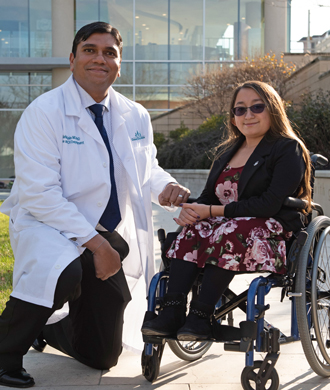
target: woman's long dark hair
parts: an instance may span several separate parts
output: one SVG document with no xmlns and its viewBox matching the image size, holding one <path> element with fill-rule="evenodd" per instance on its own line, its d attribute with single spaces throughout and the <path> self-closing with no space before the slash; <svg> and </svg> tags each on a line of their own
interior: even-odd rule
<svg viewBox="0 0 330 390">
<path fill-rule="evenodd" d="M 311 187 L 310 183 L 311 171 L 311 164 L 308 150 L 303 142 L 292 128 L 290 123 L 287 117 L 282 99 L 274 89 L 274 88 L 264 82 L 256 81 L 248 81 L 238 86 L 234 92 L 231 102 L 230 107 L 228 125 L 227 127 L 228 135 L 227 139 L 220 144 L 219 147 L 221 151 L 217 157 L 234 144 L 238 139 L 242 137 L 242 134 L 236 126 L 232 122 L 234 115 L 232 111 L 236 101 L 237 95 L 241 89 L 246 88 L 253 89 L 260 97 L 266 105 L 270 116 L 271 124 L 266 136 L 270 135 L 273 139 L 283 137 L 295 139 L 301 146 L 306 167 L 305 174 L 303 179 L 298 189 L 297 197 L 306 200 L 308 205 L 307 212 L 311 212 Z"/>
</svg>

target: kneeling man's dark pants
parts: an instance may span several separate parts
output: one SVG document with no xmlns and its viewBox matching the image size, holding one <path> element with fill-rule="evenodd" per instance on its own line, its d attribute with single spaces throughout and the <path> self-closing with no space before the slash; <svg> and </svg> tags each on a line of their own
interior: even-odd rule
<svg viewBox="0 0 330 390">
<path fill-rule="evenodd" d="M 123 317 L 124 311 L 131 298 L 125 277 L 122 269 L 115 275 L 104 281 L 96 278 L 92 253 L 86 249 L 82 255 L 67 266 L 58 280 L 55 292 L 53 308 L 47 308 L 10 297 L 5 309 L 0 317 L 0 367 L 9 371 L 22 368 L 22 359 L 42 330 L 45 339 L 49 345 L 75 358 L 79 361 L 91 367 L 99 369 L 108 369 L 116 364 L 122 349 L 122 339 Z M 128 245 L 117 232 L 100 232 L 118 252 L 122 260 L 128 255 Z M 69 301 L 69 316 L 54 324 L 44 326 L 48 319 L 54 311 L 62 307 L 64 303 Z"/>
</svg>

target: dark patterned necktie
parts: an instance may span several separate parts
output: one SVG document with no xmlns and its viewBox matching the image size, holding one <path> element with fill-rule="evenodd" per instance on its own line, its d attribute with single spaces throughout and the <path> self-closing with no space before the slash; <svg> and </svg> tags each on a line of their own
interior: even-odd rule
<svg viewBox="0 0 330 390">
<path fill-rule="evenodd" d="M 95 117 L 95 123 L 100 133 L 105 144 L 109 154 L 110 166 L 111 193 L 111 195 L 106 208 L 99 221 L 101 225 L 111 232 L 114 230 L 121 220 L 121 216 L 119 207 L 118 198 L 115 180 L 113 159 L 110 145 L 107 133 L 103 123 L 103 110 L 104 106 L 101 104 L 94 104 L 88 108 L 94 113 Z"/>
</svg>

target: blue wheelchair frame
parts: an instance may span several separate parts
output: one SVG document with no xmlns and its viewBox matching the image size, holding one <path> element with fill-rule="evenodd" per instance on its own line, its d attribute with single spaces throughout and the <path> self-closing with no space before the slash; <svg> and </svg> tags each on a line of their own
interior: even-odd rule
<svg viewBox="0 0 330 390">
<path fill-rule="evenodd" d="M 275 328 L 264 320 L 264 313 L 270 306 L 265 304 L 265 297 L 273 287 L 280 287 L 285 288 L 283 284 L 283 279 L 277 278 L 271 275 L 267 277 L 260 276 L 254 279 L 247 290 L 238 296 L 227 288 L 227 294 L 229 292 L 237 298 L 235 302 L 230 301 L 229 303 L 215 310 L 215 318 L 221 318 L 240 305 L 240 303 L 246 300 L 247 304 L 246 309 L 247 321 L 257 321 L 257 327 L 256 352 L 265 352 L 265 344 L 262 338 L 265 325 L 270 330 Z M 159 287 L 159 296 L 164 296 L 166 289 L 166 280 L 168 277 L 168 272 L 162 271 L 154 275 L 149 286 L 148 303 L 148 311 L 155 312 L 157 304 L 157 290 Z M 280 344 L 288 343 L 300 340 L 299 336 L 296 313 L 295 302 L 295 297 L 291 295 L 291 336 L 286 336 L 280 333 Z M 253 366 L 254 358 L 254 352 L 250 344 L 248 352 L 246 350 L 246 366 Z M 225 343 L 225 350 L 240 351 L 238 343 Z M 149 356 L 153 354 L 153 343 L 146 343 L 145 348 L 145 354 Z M 289 296 L 294 293 L 288 293 Z"/>
<path fill-rule="evenodd" d="M 256 336 L 246 337 L 237 342 L 232 341 L 208 340 L 212 342 L 224 342 L 224 350 L 241 352 L 245 353 L 246 367 L 243 371 L 247 368 L 254 367 L 254 351 L 266 353 L 266 357 L 261 363 L 255 379 L 257 390 L 264 389 L 268 379 L 272 378 L 275 382 L 279 383 L 278 376 L 274 368 L 279 356 L 280 344 L 289 343 L 300 340 L 298 328 L 296 309 L 296 298 L 303 294 L 294 292 L 295 278 L 299 256 L 302 248 L 305 244 L 308 236 L 307 231 L 300 231 L 295 240 L 295 244 L 287 254 L 289 265 L 288 273 L 284 275 L 271 274 L 265 277 L 261 276 L 255 278 L 250 284 L 249 288 L 238 296 L 228 288 L 224 293 L 225 302 L 219 302 L 216 306 L 214 314 L 215 318 L 218 322 L 238 307 L 246 313 L 246 321 L 256 323 L 257 329 Z M 264 319 L 265 312 L 269 309 L 269 305 L 265 305 L 265 297 L 273 287 L 282 287 L 282 301 L 285 295 L 291 299 L 291 333 L 288 337 Z M 169 274 L 168 270 L 164 270 L 154 275 L 149 286 L 148 303 L 148 313 L 154 313 L 159 308 L 157 299 L 163 297 L 166 292 L 166 285 Z M 153 345 L 157 344 L 164 346 L 165 339 L 158 336 L 144 336 L 145 345 L 144 352 L 145 357 L 152 357 L 154 353 Z M 302 208 L 307 207 L 301 199 L 287 198 L 284 204 L 289 207 Z M 328 162 L 319 154 L 312 156 L 313 167 L 317 164 L 323 165 Z M 321 205 L 313 204 L 318 215 L 324 215 Z M 308 323 L 311 324 L 311 315 L 308 309 L 306 313 Z M 162 349 L 160 349 L 158 359 L 158 366 L 162 355 Z"/>
</svg>

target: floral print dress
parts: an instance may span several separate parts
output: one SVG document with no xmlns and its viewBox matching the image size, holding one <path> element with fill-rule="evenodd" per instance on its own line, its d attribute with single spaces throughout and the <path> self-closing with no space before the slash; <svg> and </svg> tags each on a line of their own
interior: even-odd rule
<svg viewBox="0 0 330 390">
<path fill-rule="evenodd" d="M 183 228 L 167 252 L 167 257 L 181 259 L 196 263 L 201 269 L 208 263 L 229 270 L 243 272 L 257 272 L 266 271 L 281 274 L 286 273 L 286 250 L 285 241 L 291 238 L 293 232 L 286 232 L 280 223 L 273 218 L 245 217 L 227 218 L 222 216 L 209 218 Z M 237 190 L 239 178 L 244 167 L 232 168 L 228 164 L 221 174 L 215 185 L 215 192 L 221 204 L 225 205 L 237 200 L 238 196 Z"/>
</svg>

